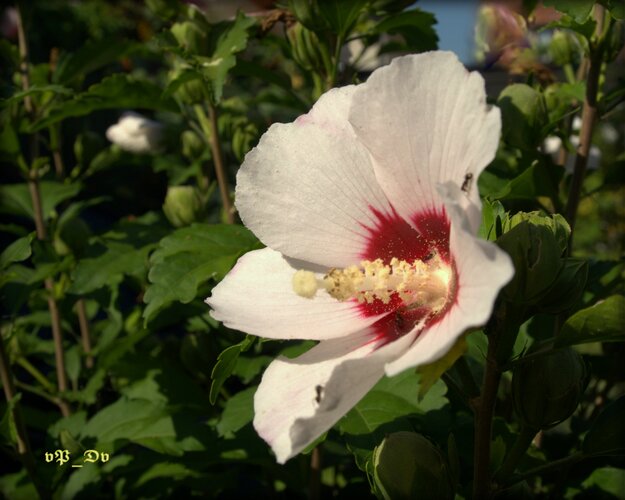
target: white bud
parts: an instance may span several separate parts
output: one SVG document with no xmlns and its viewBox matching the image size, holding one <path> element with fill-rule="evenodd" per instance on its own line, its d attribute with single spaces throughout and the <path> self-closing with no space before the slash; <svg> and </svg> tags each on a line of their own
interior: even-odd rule
<svg viewBox="0 0 625 500">
<path fill-rule="evenodd" d="M 137 113 L 132 112 L 128 112 L 123 114 L 117 123 L 107 129 L 106 136 L 111 142 L 117 145 L 124 150 L 133 153 L 145 153 L 154 152 L 158 150 L 161 143 L 163 129 L 163 125 L 158 122 L 149 119 Z"/>
</svg>

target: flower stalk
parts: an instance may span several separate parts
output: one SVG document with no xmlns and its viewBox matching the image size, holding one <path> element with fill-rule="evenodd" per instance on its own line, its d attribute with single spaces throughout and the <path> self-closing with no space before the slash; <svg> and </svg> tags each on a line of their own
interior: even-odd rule
<svg viewBox="0 0 625 500">
<path fill-rule="evenodd" d="M 20 401 L 16 398 L 14 382 L 10 369 L 4 343 L 4 339 L 0 335 L 0 380 L 2 383 L 5 397 L 12 414 L 13 420 L 15 424 L 17 447 L 18 454 L 26 470 L 38 493 L 41 498 L 49 498 L 49 496 L 37 478 L 35 471 L 35 463 L 21 409 Z"/>
<path fill-rule="evenodd" d="M 591 46 L 588 61 L 588 72 L 586 82 L 586 92 L 582 110 L 582 124 L 579 136 L 579 144 L 574 165 L 574 169 L 565 212 L 565 216 L 571 228 L 570 242 L 572 243 L 578 206 L 581 198 L 581 192 L 587 166 L 593 131 L 597 118 L 597 99 L 604 47 L 604 40 L 605 34 L 603 24 L 605 13 L 604 7 L 596 3 L 594 12 L 597 23 L 596 30 L 597 42 L 595 46 Z M 569 244 L 569 254 L 571 251 L 571 244 Z"/>
</svg>

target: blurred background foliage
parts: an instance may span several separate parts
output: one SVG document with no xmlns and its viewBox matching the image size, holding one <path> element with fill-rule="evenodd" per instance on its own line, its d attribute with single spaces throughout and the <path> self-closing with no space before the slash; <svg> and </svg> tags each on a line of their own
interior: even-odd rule
<svg viewBox="0 0 625 500">
<path fill-rule="evenodd" d="M 160 498 L 198 496 L 213 498 L 303 498 L 307 497 L 472 498 L 474 412 L 488 349 L 489 326 L 468 336 L 466 354 L 440 371 L 413 371 L 382 381 L 317 443 L 322 465 L 311 464 L 310 450 L 280 467 L 252 427 L 253 396 L 264 369 L 276 355 L 296 356 L 312 343 L 265 341 L 230 331 L 210 318 L 204 299 L 244 252 L 263 246 L 237 220 L 232 201 L 235 176 L 242 159 L 272 123 L 293 121 L 331 87 L 364 81 L 371 71 L 397 55 L 437 49 L 439 40 L 435 15 L 406 0 L 292 0 L 247 3 L 227 2 L 38 0 L 4 8 L 0 44 L 0 245 L 0 279 L 3 388 L 7 397 L 0 403 L 1 491 L 5 498 Z M 509 320 L 508 349 L 499 360 L 502 373 L 490 446 L 490 470 L 495 474 L 497 498 L 625 498 L 623 344 L 625 209 L 623 5 L 616 1 L 548 0 L 481 4 L 475 29 L 475 55 L 465 63 L 485 76 L 490 102 L 502 109 L 503 133 L 498 155 L 478 181 L 485 202 L 481 236 L 496 241 L 513 256 L 518 275 L 501 295 Z M 571 246 L 567 242 L 571 229 L 563 217 L 570 195 L 591 59 L 598 65 L 597 118 Z M 109 460 L 83 463 L 88 449 L 108 454 Z M 45 458 L 57 450 L 69 450 L 69 462 Z"/>
</svg>

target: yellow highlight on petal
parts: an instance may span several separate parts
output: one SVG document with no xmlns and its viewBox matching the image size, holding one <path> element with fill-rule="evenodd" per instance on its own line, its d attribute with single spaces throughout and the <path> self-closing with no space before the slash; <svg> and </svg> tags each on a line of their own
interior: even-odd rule
<svg viewBox="0 0 625 500">
<path fill-rule="evenodd" d="M 304 270 L 299 270 L 293 275 L 292 284 L 293 289 L 297 295 L 307 298 L 313 298 L 315 295 L 318 288 L 317 280 L 313 272 Z"/>
</svg>

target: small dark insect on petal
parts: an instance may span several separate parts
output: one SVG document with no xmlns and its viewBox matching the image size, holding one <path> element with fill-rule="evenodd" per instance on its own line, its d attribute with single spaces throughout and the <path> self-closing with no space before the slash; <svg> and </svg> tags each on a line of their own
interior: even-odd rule
<svg viewBox="0 0 625 500">
<path fill-rule="evenodd" d="M 323 390 L 323 386 L 321 385 L 316 385 L 315 390 L 316 392 L 315 401 L 319 404 L 321 400 Z"/>
<path fill-rule="evenodd" d="M 472 185 L 473 175 L 472 173 L 467 173 L 464 178 L 464 180 L 461 189 L 464 192 L 468 194 L 470 190 Z"/>
</svg>

